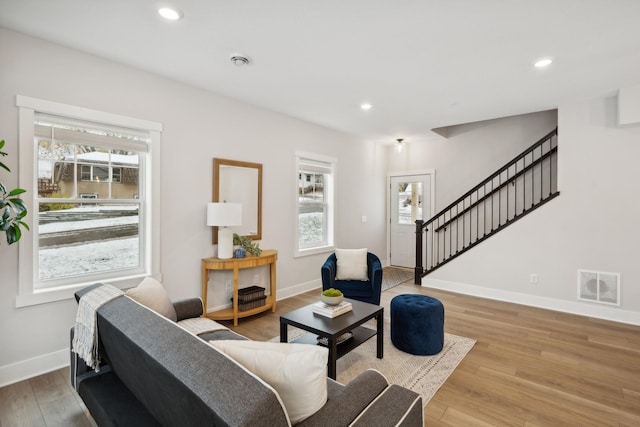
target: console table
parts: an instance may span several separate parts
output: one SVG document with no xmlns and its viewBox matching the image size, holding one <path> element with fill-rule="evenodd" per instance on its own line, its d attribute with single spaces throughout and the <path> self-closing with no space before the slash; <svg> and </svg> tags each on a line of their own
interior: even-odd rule
<svg viewBox="0 0 640 427">
<path fill-rule="evenodd" d="M 229 320 L 233 319 L 234 326 L 238 326 L 238 319 L 266 311 L 270 309 L 274 312 L 276 311 L 276 272 L 277 250 L 263 250 L 259 256 L 254 256 L 248 255 L 244 258 L 240 258 L 220 259 L 215 257 L 202 259 L 202 298 L 204 306 L 204 316 L 216 320 Z M 269 264 L 270 268 L 270 294 L 267 296 L 265 305 L 242 312 L 238 311 L 238 274 L 240 269 L 257 267 Z M 207 312 L 207 305 L 209 270 L 233 270 L 233 300 L 232 307 L 219 310 L 212 312 Z"/>
</svg>

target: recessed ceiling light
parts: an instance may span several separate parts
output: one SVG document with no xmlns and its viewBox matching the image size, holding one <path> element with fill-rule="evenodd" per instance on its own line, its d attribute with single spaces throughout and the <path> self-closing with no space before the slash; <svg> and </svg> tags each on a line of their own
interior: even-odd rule
<svg viewBox="0 0 640 427">
<path fill-rule="evenodd" d="M 534 65 L 537 68 L 544 68 L 548 66 L 553 62 L 552 59 L 548 58 L 544 58 L 535 62 Z"/>
<path fill-rule="evenodd" d="M 250 64 L 251 60 L 248 56 L 242 54 L 236 53 L 231 55 L 230 59 L 233 64 L 240 67 L 240 66 L 244 66 Z"/>
<path fill-rule="evenodd" d="M 364 103 L 360 105 L 360 107 L 361 109 L 366 111 L 371 109 L 372 107 L 373 106 L 369 103 Z"/>
<path fill-rule="evenodd" d="M 159 15 L 168 20 L 175 21 L 180 20 L 183 16 L 182 12 L 180 10 L 166 7 L 163 7 L 158 10 Z"/>
</svg>

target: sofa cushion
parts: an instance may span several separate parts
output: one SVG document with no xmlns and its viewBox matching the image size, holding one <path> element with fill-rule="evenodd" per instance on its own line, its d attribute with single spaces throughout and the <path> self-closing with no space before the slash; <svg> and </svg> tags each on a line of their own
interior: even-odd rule
<svg viewBox="0 0 640 427">
<path fill-rule="evenodd" d="M 129 289 L 126 293 L 126 295 L 156 312 L 174 321 L 177 321 L 177 314 L 162 284 L 153 278 L 151 277 L 146 277 L 137 287 Z"/>
<path fill-rule="evenodd" d="M 257 375 L 275 389 L 281 397 L 292 424 L 296 424 L 312 415 L 325 405 L 327 398 L 327 384 L 326 369 L 328 358 L 328 350 L 323 347 L 312 345 L 232 340 L 228 341 L 211 341 L 211 344 Z"/>
<path fill-rule="evenodd" d="M 351 280 L 368 281 L 367 248 L 357 249 L 340 249 L 336 248 L 335 251 L 337 262 L 336 280 Z"/>
<path fill-rule="evenodd" d="M 98 321 L 99 337 L 112 368 L 118 377 L 147 410 L 164 425 L 194 426 L 211 425 L 230 425 L 244 427 L 255 425 L 255 420 L 261 420 L 267 425 L 288 425 L 285 410 L 273 389 L 261 379 L 244 369 L 199 338 L 187 332 L 171 321 L 128 298 L 117 298 L 98 309 Z"/>
</svg>

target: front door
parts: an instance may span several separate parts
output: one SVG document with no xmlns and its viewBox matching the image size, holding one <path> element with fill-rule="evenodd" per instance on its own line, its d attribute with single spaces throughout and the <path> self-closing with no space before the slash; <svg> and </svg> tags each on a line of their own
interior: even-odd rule
<svg viewBox="0 0 640 427">
<path fill-rule="evenodd" d="M 396 176 L 390 176 L 390 265 L 394 266 L 411 268 L 415 267 L 415 220 L 428 220 L 432 212 L 431 201 L 432 181 L 433 177 L 431 173 Z"/>
</svg>

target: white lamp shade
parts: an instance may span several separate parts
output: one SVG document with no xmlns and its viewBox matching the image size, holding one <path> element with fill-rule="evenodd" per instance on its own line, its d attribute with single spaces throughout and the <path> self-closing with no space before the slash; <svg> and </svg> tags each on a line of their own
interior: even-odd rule
<svg viewBox="0 0 640 427">
<path fill-rule="evenodd" d="M 242 215 L 242 205 L 238 203 L 207 203 L 207 226 L 217 226 L 221 227 L 230 226 L 237 226 L 241 225 Z"/>
</svg>

